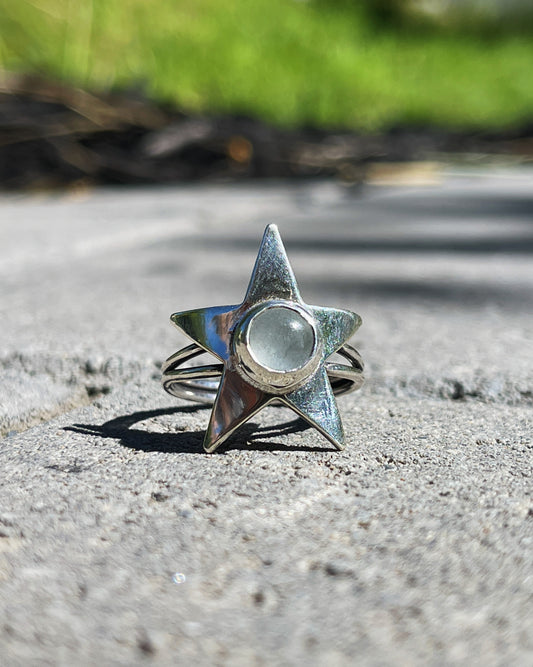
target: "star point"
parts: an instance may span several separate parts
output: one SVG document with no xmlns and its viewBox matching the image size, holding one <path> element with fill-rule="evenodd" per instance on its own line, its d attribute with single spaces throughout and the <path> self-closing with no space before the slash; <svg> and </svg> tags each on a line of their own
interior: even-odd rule
<svg viewBox="0 0 533 667">
<path fill-rule="evenodd" d="M 285 299 L 289 301 L 302 302 L 298 286 L 278 229 L 275 224 L 269 224 L 265 230 L 256 261 L 244 301 L 254 303 L 274 298 L 279 299 Z"/>
</svg>

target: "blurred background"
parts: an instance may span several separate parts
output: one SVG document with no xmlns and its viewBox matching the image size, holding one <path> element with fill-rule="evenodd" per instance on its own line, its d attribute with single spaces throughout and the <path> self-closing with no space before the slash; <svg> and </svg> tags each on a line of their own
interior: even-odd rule
<svg viewBox="0 0 533 667">
<path fill-rule="evenodd" d="M 480 161 L 501 154 L 521 162 L 533 159 L 533 4 L 528 0 L 198 0 L 0 0 L 0 185 L 5 188 L 52 187 L 75 183 L 173 182 L 194 179 L 336 176 L 347 182 L 358 182 L 369 174 L 369 164 L 442 158 Z"/>
</svg>

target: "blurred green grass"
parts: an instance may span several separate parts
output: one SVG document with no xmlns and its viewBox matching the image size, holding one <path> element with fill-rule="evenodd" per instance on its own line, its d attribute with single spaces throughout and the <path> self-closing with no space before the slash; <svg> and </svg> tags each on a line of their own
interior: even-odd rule
<svg viewBox="0 0 533 667">
<path fill-rule="evenodd" d="M 149 96 L 191 112 L 224 112 L 249 114 L 280 125 L 317 125 L 323 127 L 346 127 L 372 132 L 402 123 L 468 128 L 493 128 L 521 123 L 533 119 L 533 35 L 526 30 L 495 31 L 438 29 L 390 21 L 379 25 L 364 2 L 281 0 L 0 0 L 0 69 L 39 73 L 90 89 L 105 90 L 141 86 Z"/>
</svg>

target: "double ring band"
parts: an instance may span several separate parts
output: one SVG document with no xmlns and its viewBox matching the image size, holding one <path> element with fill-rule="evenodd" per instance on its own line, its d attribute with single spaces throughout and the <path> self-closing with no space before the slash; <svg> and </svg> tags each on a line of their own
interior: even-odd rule
<svg viewBox="0 0 533 667">
<path fill-rule="evenodd" d="M 181 349 L 169 357 L 163 365 L 162 370 L 162 385 L 166 392 L 176 397 L 188 400 L 210 404 L 215 400 L 223 370 L 223 363 L 195 366 L 183 366 L 188 362 L 206 352 L 202 347 L 194 343 Z M 326 370 L 334 395 L 338 396 L 346 394 L 359 389 L 364 382 L 362 358 L 357 350 L 348 344 L 344 344 L 336 353 L 347 360 L 349 364 L 338 363 L 334 361 L 329 361 L 325 363 Z"/>
</svg>

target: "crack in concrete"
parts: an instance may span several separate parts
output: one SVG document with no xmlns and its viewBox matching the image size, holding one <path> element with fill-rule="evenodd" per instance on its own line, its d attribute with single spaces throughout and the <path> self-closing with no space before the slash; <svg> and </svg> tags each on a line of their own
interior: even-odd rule
<svg viewBox="0 0 533 667">
<path fill-rule="evenodd" d="M 95 402 L 131 381 L 144 382 L 158 381 L 160 376 L 160 362 L 152 359 L 128 359 L 118 356 L 103 358 L 91 358 L 16 353 L 0 359 L 0 370 L 4 372 L 0 397 L 3 393 L 0 409 L 0 437 L 23 431 L 73 410 Z M 479 371 L 467 377 L 417 375 L 389 377 L 378 373 L 369 377 L 363 391 L 378 395 L 389 394 L 396 397 L 417 398 L 428 398 L 446 401 L 477 401 L 485 403 L 519 406 L 533 405 L 533 385 L 525 380 L 518 380 L 505 376 L 493 377 Z"/>
</svg>

